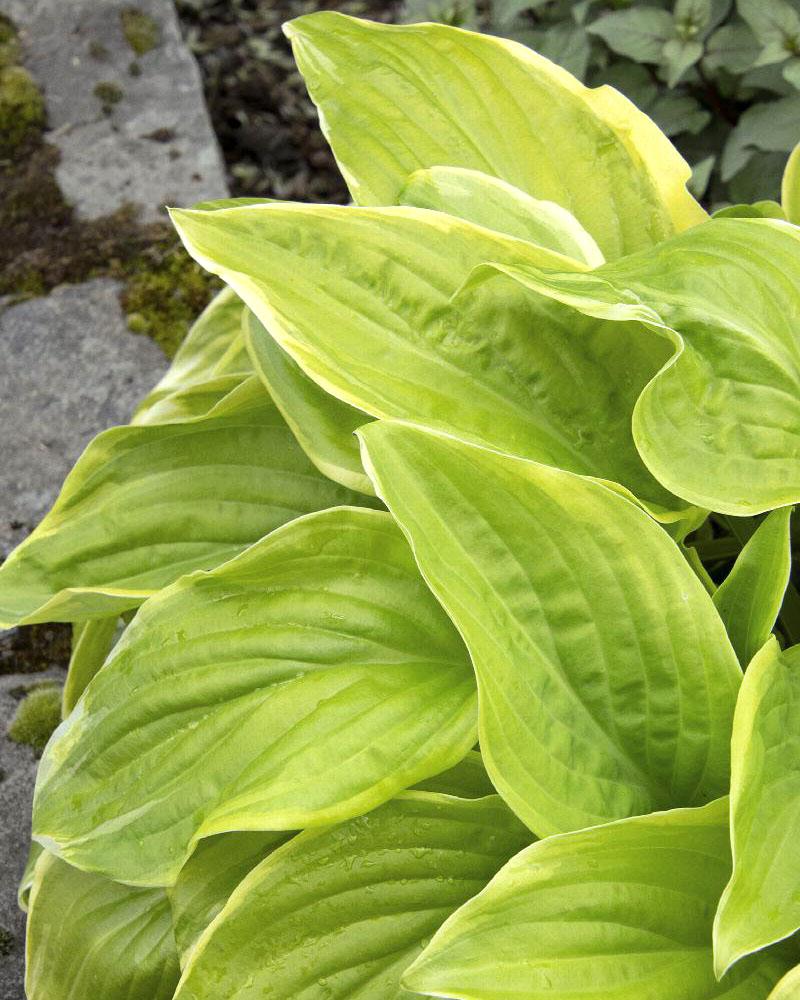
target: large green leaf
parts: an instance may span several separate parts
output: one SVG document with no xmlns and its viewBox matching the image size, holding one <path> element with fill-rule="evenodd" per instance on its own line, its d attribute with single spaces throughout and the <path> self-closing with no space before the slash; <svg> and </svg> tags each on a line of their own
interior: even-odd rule
<svg viewBox="0 0 800 1000">
<path fill-rule="evenodd" d="M 714 906 L 730 870 L 726 800 L 720 800 L 700 809 L 683 809 L 631 819 L 541 841 L 512 859 L 481 894 L 466 904 L 447 921 L 402 981 L 409 990 L 455 1000 L 736 1000 L 764 1000 L 790 963 L 782 955 L 766 954 L 746 961 L 720 983 L 715 980 L 711 949 L 711 925 Z"/>
<path fill-rule="evenodd" d="M 719 974 L 743 956 L 783 938 L 800 928 L 800 849 L 797 832 L 800 821 L 800 645 L 782 652 L 773 638 L 748 666 L 737 705 L 732 744 L 731 834 L 734 862 L 733 874 L 720 902 L 715 927 L 715 959 Z"/>
<path fill-rule="evenodd" d="M 465 639 L 478 677 L 481 751 L 497 791 L 540 837 L 671 806 L 701 804 L 727 791 L 731 724 L 741 671 L 710 597 L 670 537 L 635 504 L 598 482 L 477 447 L 413 426 L 380 420 L 358 431 L 366 450 L 365 464 L 377 488 L 411 541 L 421 572 Z"/>
<path fill-rule="evenodd" d="M 326 476 L 353 490 L 374 495 L 374 490 L 362 467 L 358 444 L 353 431 L 372 419 L 368 414 L 342 401 L 318 386 L 278 344 L 251 311 L 247 309 L 244 323 L 248 346 L 256 369 L 299 443 L 316 467 Z"/>
<path fill-rule="evenodd" d="M 400 986 L 400 975 L 445 918 L 480 889 L 513 854 L 528 843 L 531 836 L 496 796 L 467 801 L 444 794 L 406 793 L 369 814 L 323 831 L 306 831 L 273 853 L 239 885 L 215 923 L 204 934 L 186 966 L 175 1000 L 375 1000 L 400 1000 L 409 996 Z"/>
<path fill-rule="evenodd" d="M 77 869 L 45 853 L 38 861 L 31 893 L 27 935 L 26 996 L 31 1000 L 171 1000 L 179 974 L 169 903 L 163 890 L 132 888 Z"/>
<path fill-rule="evenodd" d="M 728 576 L 714 594 L 713 599 L 741 664 L 744 668 L 768 639 L 779 613 L 789 579 L 791 564 L 790 518 L 793 508 L 787 507 L 771 512 L 759 526 L 743 548 Z"/>
<path fill-rule="evenodd" d="M 223 276 L 245 300 L 270 333 L 318 384 L 349 404 L 374 416 L 412 419 L 508 452 L 622 483 L 659 513 L 687 507 L 662 488 L 642 464 L 631 435 L 631 415 L 640 393 L 670 356 L 669 343 L 636 320 L 623 324 L 576 317 L 575 310 L 499 277 L 463 294 L 456 294 L 473 269 L 487 260 L 562 269 L 579 266 L 549 251 L 443 214 L 409 208 L 380 209 L 272 204 L 211 212 L 173 211 L 173 218 L 189 251 L 205 266 Z"/>
<path fill-rule="evenodd" d="M 199 838 L 226 831 L 295 829 L 339 821 L 376 806 L 409 785 L 454 765 L 475 742 L 477 713 L 474 677 L 463 643 L 420 577 L 408 545 L 388 513 L 343 507 L 295 520 L 215 571 L 188 575 L 147 602 L 52 740 L 40 766 L 34 806 L 34 837 L 71 863 L 136 884 L 171 884 Z"/>
<path fill-rule="evenodd" d="M 175 883 L 167 892 L 171 907 L 175 937 L 182 968 L 201 935 L 223 908 L 231 894 L 247 874 L 276 848 L 289 839 L 291 833 L 284 832 L 257 831 L 219 834 L 200 841 L 192 855 L 181 870 Z"/>
<path fill-rule="evenodd" d="M 593 267 L 604 263 L 604 258 L 596 243 L 570 212 L 553 202 L 538 200 L 499 178 L 466 168 L 433 166 L 413 173 L 398 197 L 399 204 L 448 213 L 471 222 L 550 249 Z"/>
<path fill-rule="evenodd" d="M 646 466 L 668 490 L 699 506 L 735 515 L 751 515 L 800 500 L 800 452 L 797 445 L 797 429 L 800 424 L 800 342 L 796 334 L 797 290 L 800 285 L 800 229 L 778 219 L 714 219 L 649 250 L 603 266 L 588 274 L 553 274 L 538 268 L 500 268 L 540 295 L 558 300 L 579 315 L 600 321 L 639 322 L 671 339 L 673 356 L 643 390 L 633 413 L 633 437 Z M 494 268 L 483 268 L 473 276 L 472 285 L 491 278 Z"/>
<path fill-rule="evenodd" d="M 691 171 L 655 123 L 612 88 L 587 89 L 567 71 L 518 43 L 435 24 L 387 26 L 326 12 L 298 18 L 285 26 L 301 73 L 320 112 L 321 123 L 356 203 L 364 205 L 394 204 L 407 179 L 415 170 L 439 165 L 476 169 L 508 182 L 535 198 L 553 201 L 570 211 L 593 237 L 609 260 L 649 245 L 706 217 L 684 186 Z"/>
<path fill-rule="evenodd" d="M 51 512 L 0 568 L 0 627 L 43 621 L 71 621 L 110 616 L 138 605 L 155 591 L 193 569 L 211 567 L 231 557 L 273 529 L 299 515 L 340 504 L 372 502 L 324 478 L 308 460 L 256 376 L 252 376 L 201 418 L 155 426 L 113 428 L 94 439 L 69 475 Z"/>
</svg>

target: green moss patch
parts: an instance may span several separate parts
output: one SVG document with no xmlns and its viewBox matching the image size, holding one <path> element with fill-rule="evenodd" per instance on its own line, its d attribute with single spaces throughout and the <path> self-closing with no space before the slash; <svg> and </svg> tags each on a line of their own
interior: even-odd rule
<svg viewBox="0 0 800 1000">
<path fill-rule="evenodd" d="M 129 328 L 134 332 L 146 334 L 156 341 L 168 357 L 173 357 L 189 326 L 208 302 L 212 291 L 222 286 L 220 281 L 206 272 L 189 257 L 182 246 L 170 232 L 164 239 L 153 244 L 137 257 L 127 269 L 126 286 L 121 297 L 123 308 L 127 315 Z"/>
<path fill-rule="evenodd" d="M 0 69 L 0 153 L 7 154 L 16 149 L 25 138 L 44 123 L 44 104 L 40 93 L 30 74 L 21 66 L 11 65 Z"/>
<path fill-rule="evenodd" d="M 39 752 L 43 750 L 52 733 L 61 721 L 61 686 L 54 684 L 45 684 L 36 687 L 28 693 L 19 705 L 7 731 L 8 737 L 15 742 L 29 745 Z"/>
<path fill-rule="evenodd" d="M 120 16 L 124 35 L 129 46 L 137 56 L 142 56 L 157 46 L 160 40 L 160 30 L 158 24 L 148 15 L 133 7 L 127 7 L 122 10 Z"/>
</svg>

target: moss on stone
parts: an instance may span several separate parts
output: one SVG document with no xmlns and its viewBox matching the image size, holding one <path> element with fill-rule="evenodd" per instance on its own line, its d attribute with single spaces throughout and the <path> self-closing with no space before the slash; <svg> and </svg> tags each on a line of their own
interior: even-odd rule
<svg viewBox="0 0 800 1000">
<path fill-rule="evenodd" d="M 160 30 L 158 24 L 151 17 L 135 7 L 126 7 L 121 12 L 120 16 L 124 35 L 129 46 L 137 56 L 142 56 L 157 46 L 160 39 Z"/>
<path fill-rule="evenodd" d="M 61 720 L 61 687 L 55 684 L 43 684 L 30 691 L 20 703 L 8 728 L 8 737 L 15 742 L 29 745 L 39 752 L 43 750 L 52 733 Z"/>
<path fill-rule="evenodd" d="M 174 355 L 191 323 L 208 302 L 214 290 L 221 286 L 219 280 L 210 275 L 191 259 L 180 244 L 170 237 L 141 256 L 129 270 L 126 287 L 121 297 L 122 305 L 127 315 L 129 330 L 150 336 L 170 358 Z"/>
<path fill-rule="evenodd" d="M 110 54 L 106 46 L 95 40 L 90 40 L 88 47 L 88 51 L 91 58 L 97 61 L 107 61 Z"/>
<path fill-rule="evenodd" d="M 43 99 L 32 77 L 22 66 L 8 65 L 0 69 L 0 152 L 9 153 L 20 145 L 26 137 L 43 125 L 45 116 Z"/>
<path fill-rule="evenodd" d="M 16 64 L 20 61 L 20 48 L 17 33 L 13 25 L 10 20 L 2 15 L 0 15 L 0 69 Z"/>
<path fill-rule="evenodd" d="M 111 81 L 101 81 L 96 84 L 93 90 L 94 95 L 101 103 L 105 112 L 109 111 L 113 106 L 121 101 L 124 95 L 123 89 Z"/>
</svg>

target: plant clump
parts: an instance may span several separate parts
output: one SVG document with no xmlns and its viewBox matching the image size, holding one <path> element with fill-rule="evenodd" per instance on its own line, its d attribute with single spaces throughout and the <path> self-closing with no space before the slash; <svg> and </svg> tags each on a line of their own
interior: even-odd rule
<svg viewBox="0 0 800 1000">
<path fill-rule="evenodd" d="M 19 64 L 20 52 L 17 35 L 10 21 L 0 16 L 0 157 L 7 157 L 16 151 L 25 140 L 43 126 L 45 118 L 44 103 L 40 92 L 29 72 Z"/>
<path fill-rule="evenodd" d="M 43 750 L 53 732 L 61 720 L 61 686 L 54 684 L 45 684 L 31 688 L 20 702 L 7 730 L 8 737 L 13 741 L 31 746 L 39 753 Z"/>
<path fill-rule="evenodd" d="M 800 347 L 792 319 L 800 314 L 800 144 L 783 172 L 781 202 L 744 203 L 711 217 L 687 188 L 690 167 L 650 117 L 614 92 L 590 90 L 550 61 L 505 40 L 437 24 L 389 26 L 327 11 L 296 18 L 285 30 L 349 187 L 352 206 L 235 197 L 170 212 L 190 257 L 226 284 L 190 328 L 166 374 L 140 404 L 129 424 L 97 435 L 77 461 L 51 511 L 0 568 L 0 627 L 57 617 L 76 625 L 60 728 L 45 748 L 34 792 L 27 942 L 29 999 L 143 1000 L 361 1000 L 367 996 L 561 1000 L 787 1000 L 800 985 L 800 643 L 800 598 L 793 575 L 792 511 L 800 499 Z"/>
</svg>

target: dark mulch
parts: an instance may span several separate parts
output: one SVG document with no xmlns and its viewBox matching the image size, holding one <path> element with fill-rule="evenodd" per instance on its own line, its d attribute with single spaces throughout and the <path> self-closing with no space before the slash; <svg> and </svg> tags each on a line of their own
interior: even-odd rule
<svg viewBox="0 0 800 1000">
<path fill-rule="evenodd" d="M 341 203 L 347 201 L 347 191 L 319 128 L 315 109 L 308 98 L 280 25 L 301 14 L 327 9 L 383 21 L 394 21 L 399 7 L 398 0 L 348 0 L 339 4 L 309 0 L 176 0 L 186 39 L 200 63 L 208 106 L 227 163 L 231 188 L 235 195 L 273 197 L 281 199 Z"/>
</svg>

